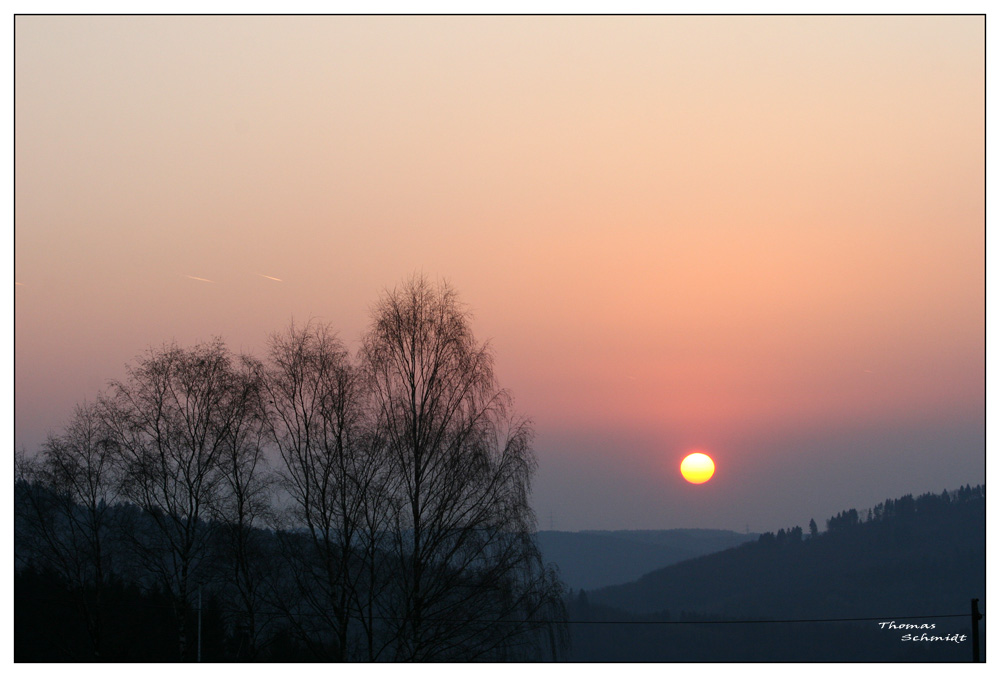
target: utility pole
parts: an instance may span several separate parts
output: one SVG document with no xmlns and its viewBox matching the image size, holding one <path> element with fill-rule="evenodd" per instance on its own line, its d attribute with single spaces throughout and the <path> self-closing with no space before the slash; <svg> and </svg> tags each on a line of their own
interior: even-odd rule
<svg viewBox="0 0 1000 677">
<path fill-rule="evenodd" d="M 201 652 L 202 630 L 202 590 L 199 584 L 198 595 L 198 617 L 197 640 L 197 662 L 201 663 Z"/>
<path fill-rule="evenodd" d="M 978 611 L 978 598 L 972 598 L 971 603 L 972 640 L 973 662 L 980 662 L 980 648 L 979 625 L 979 620 L 983 618 L 982 614 Z"/>
</svg>

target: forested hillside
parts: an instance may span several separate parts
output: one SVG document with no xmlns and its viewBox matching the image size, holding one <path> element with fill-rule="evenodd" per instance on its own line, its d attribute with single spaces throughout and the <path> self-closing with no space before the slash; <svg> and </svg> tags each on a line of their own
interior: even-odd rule
<svg viewBox="0 0 1000 677">
<path fill-rule="evenodd" d="M 223 660 L 432 661 L 510 660 L 553 655 L 562 626 L 562 590 L 555 572 L 545 567 L 533 538 L 535 519 L 528 498 L 535 464 L 530 421 L 514 410 L 512 396 L 495 380 L 492 349 L 474 338 L 467 309 L 450 286 L 417 275 L 380 297 L 358 352 L 352 355 L 328 325 L 311 323 L 271 335 L 265 357 L 233 353 L 220 339 L 186 348 L 170 342 L 145 352 L 91 402 L 79 405 L 69 424 L 34 453 L 15 455 L 15 659 L 20 660 Z"/>
<path fill-rule="evenodd" d="M 824 623 L 788 623 L 784 621 L 874 617 L 886 622 L 912 616 L 966 614 L 960 617 L 910 621 L 935 624 L 934 635 L 971 634 L 970 598 L 978 598 L 985 609 L 985 488 L 966 486 L 956 491 L 887 500 L 862 516 L 855 508 L 829 518 L 827 531 L 809 537 L 799 527 L 761 535 L 756 543 L 693 559 L 647 574 L 634 583 L 590 591 L 570 601 L 571 619 L 579 621 L 782 620 L 780 624 L 628 625 L 573 625 L 573 658 L 579 660 L 969 660 L 971 642 L 943 641 L 920 644 L 901 641 L 901 633 L 880 627 L 876 621 Z"/>
<path fill-rule="evenodd" d="M 757 534 L 743 534 L 731 531 L 711 529 L 672 529 L 668 530 L 630 530 L 569 532 L 553 531 L 540 531 L 536 537 L 544 560 L 558 566 L 561 578 L 566 586 L 575 589 L 590 589 L 634 581 L 647 572 L 685 560 L 726 549 L 757 538 Z"/>
<path fill-rule="evenodd" d="M 76 541 L 87 534 L 69 519 L 84 521 L 87 511 L 82 505 L 70 504 L 46 486 L 15 482 L 14 654 L 16 662 L 167 662 L 199 659 L 209 662 L 304 662 L 337 660 L 326 641 L 330 622 L 322 611 L 322 588 L 310 578 L 324 564 L 310 553 L 314 537 L 306 530 L 254 529 L 246 534 L 247 554 L 244 564 L 260 584 L 249 594 L 233 577 L 234 561 L 227 525 L 213 521 L 200 522 L 194 530 L 207 542 L 197 567 L 200 584 L 190 593 L 192 603 L 179 613 L 192 638 L 186 655 L 178 656 L 178 604 L 157 570 L 171 563 L 164 547 L 139 549 L 135 544 L 148 540 L 155 544 L 156 520 L 166 515 L 151 516 L 128 502 L 102 508 L 101 562 L 115 562 L 97 578 L 91 552 L 81 552 Z M 542 645 L 532 644 L 538 622 L 529 625 L 518 647 L 504 647 L 496 640 L 484 640 L 485 647 L 502 646 L 485 658 L 493 660 L 552 660 L 566 643 L 563 624 L 544 634 Z M 515 624 L 513 616 L 499 620 L 487 618 L 492 611 L 484 604 L 469 609 L 466 593 L 452 595 L 448 630 L 484 634 L 499 627 L 499 638 Z M 434 573 L 459 590 L 478 590 L 486 585 L 475 573 L 443 565 Z M 387 548 L 374 553 L 368 565 L 387 577 L 398 575 L 401 564 Z M 373 633 L 396 620 L 388 610 L 369 614 Z M 367 563 L 354 558 L 344 566 L 359 567 Z M 363 635 L 354 639 L 355 650 L 361 651 Z M 499 584 L 490 581 L 491 589 L 506 593 Z"/>
</svg>

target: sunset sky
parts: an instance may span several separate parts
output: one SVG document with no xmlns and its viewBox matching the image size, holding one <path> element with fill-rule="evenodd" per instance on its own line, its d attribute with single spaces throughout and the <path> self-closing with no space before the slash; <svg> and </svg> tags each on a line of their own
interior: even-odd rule
<svg viewBox="0 0 1000 677">
<path fill-rule="evenodd" d="M 985 482 L 985 21 L 982 16 L 868 17 L 65 17 L 19 16 L 15 21 L 14 445 L 33 451 L 145 349 L 173 339 L 185 346 L 221 335 L 233 350 L 263 355 L 268 335 L 309 318 L 329 322 L 354 350 L 378 295 L 416 273 L 451 283 L 473 311 L 476 336 L 493 344 L 499 379 L 535 424 L 538 461 L 533 500 L 542 529 L 711 527 L 759 531 L 819 522 L 843 508 L 867 508 L 888 498 Z M 679 474 L 680 460 L 693 449 L 715 459 L 716 475 L 704 485 L 688 485 Z"/>
</svg>

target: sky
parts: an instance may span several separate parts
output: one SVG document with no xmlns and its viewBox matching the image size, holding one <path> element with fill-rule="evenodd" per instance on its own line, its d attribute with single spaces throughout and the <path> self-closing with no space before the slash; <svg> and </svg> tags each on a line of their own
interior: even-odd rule
<svg viewBox="0 0 1000 677">
<path fill-rule="evenodd" d="M 232 349 L 263 356 L 269 335 L 308 318 L 329 323 L 356 350 L 378 296 L 416 273 L 450 283 L 473 312 L 475 336 L 492 344 L 499 379 L 534 423 L 537 467 L 532 499 L 542 530 L 702 528 L 760 531 L 818 522 L 845 508 L 868 508 L 888 498 L 985 482 L 985 19 L 980 16 L 203 17 L 19 16 L 14 21 L 14 446 L 32 451 L 69 421 L 75 404 L 92 399 L 143 350 L 173 340 L 187 346 L 220 335 Z M 680 460 L 693 449 L 713 456 L 717 474 L 704 485 L 688 485 L 679 474 Z"/>
</svg>

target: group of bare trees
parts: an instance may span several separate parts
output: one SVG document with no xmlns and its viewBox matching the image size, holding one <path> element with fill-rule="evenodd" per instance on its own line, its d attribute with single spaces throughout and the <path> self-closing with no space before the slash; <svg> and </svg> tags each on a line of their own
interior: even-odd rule
<svg viewBox="0 0 1000 677">
<path fill-rule="evenodd" d="M 247 658 L 257 658 L 278 628 L 291 633 L 317 658 L 329 660 L 452 660 L 552 658 L 561 610 L 559 579 L 543 563 L 533 539 L 534 517 L 527 501 L 534 462 L 529 423 L 512 412 L 510 396 L 495 381 L 491 351 L 472 336 L 468 314 L 450 288 L 417 277 L 382 297 L 356 357 L 325 325 L 311 324 L 272 336 L 265 360 L 231 353 L 221 341 L 186 349 L 172 344 L 146 353 L 94 403 L 81 405 L 64 433 L 50 438 L 38 456 L 18 458 L 18 482 L 33 490 L 17 492 L 16 535 L 18 556 L 57 571 L 79 591 L 96 652 L 101 653 L 101 589 L 114 574 L 169 592 L 176 620 L 179 656 L 190 657 L 192 608 L 204 588 L 224 600 L 234 628 L 245 639 Z"/>
</svg>

